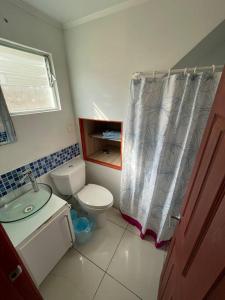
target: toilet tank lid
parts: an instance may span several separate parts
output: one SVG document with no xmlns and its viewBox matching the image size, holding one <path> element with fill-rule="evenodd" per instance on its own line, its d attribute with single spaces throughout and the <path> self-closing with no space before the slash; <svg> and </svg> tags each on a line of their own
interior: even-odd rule
<svg viewBox="0 0 225 300">
<path fill-rule="evenodd" d="M 78 171 L 79 169 L 84 168 L 85 164 L 85 162 L 80 158 L 76 158 L 71 160 L 65 164 L 57 168 L 53 171 L 50 173 L 52 177 L 69 176 L 73 173 Z"/>
</svg>

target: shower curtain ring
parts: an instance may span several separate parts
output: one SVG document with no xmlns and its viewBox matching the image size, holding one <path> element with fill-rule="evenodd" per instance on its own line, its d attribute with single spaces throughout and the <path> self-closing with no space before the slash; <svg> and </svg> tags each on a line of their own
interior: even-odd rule
<svg viewBox="0 0 225 300">
<path fill-rule="evenodd" d="M 184 71 L 184 75 L 187 75 L 187 70 L 189 69 L 185 68 Z"/>
<path fill-rule="evenodd" d="M 215 65 L 212 65 L 212 71 L 214 74 L 215 70 Z"/>
<path fill-rule="evenodd" d="M 196 74 L 197 70 L 197 66 L 195 66 L 193 73 Z"/>
</svg>

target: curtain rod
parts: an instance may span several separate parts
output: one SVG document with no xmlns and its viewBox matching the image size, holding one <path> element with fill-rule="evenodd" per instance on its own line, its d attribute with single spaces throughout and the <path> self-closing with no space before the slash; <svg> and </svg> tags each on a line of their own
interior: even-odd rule
<svg viewBox="0 0 225 300">
<path fill-rule="evenodd" d="M 157 75 L 163 74 L 164 75 L 168 74 L 168 75 L 172 74 L 181 73 L 187 74 L 189 72 L 197 73 L 197 71 L 201 71 L 212 70 L 212 72 L 215 72 L 216 69 L 223 69 L 224 65 L 210 65 L 212 66 L 207 66 L 190 68 L 176 69 L 171 69 L 162 71 L 158 71 L 140 72 L 136 72 L 132 74 L 132 78 L 135 79 L 137 79 L 141 77 L 141 76 L 148 77 L 153 77 L 153 79 Z"/>
</svg>

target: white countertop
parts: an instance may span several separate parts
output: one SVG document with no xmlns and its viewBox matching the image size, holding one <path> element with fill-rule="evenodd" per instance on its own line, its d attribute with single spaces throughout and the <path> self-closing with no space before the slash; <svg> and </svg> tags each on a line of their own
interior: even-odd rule
<svg viewBox="0 0 225 300">
<path fill-rule="evenodd" d="M 54 194 L 52 194 L 51 198 L 47 204 L 41 209 L 37 212 L 30 216 L 22 220 L 10 223 L 2 223 L 2 224 L 14 246 L 15 247 L 16 247 L 25 239 L 50 218 L 60 209 L 68 203 Z"/>
</svg>

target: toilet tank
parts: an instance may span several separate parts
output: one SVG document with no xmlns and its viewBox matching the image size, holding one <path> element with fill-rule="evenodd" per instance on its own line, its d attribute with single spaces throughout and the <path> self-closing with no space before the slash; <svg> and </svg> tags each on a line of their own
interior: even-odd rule
<svg viewBox="0 0 225 300">
<path fill-rule="evenodd" d="M 50 175 L 58 191 L 63 195 L 72 195 L 78 192 L 84 187 L 85 183 L 85 162 L 80 158 L 75 158 L 67 163 L 51 172 Z"/>
</svg>

